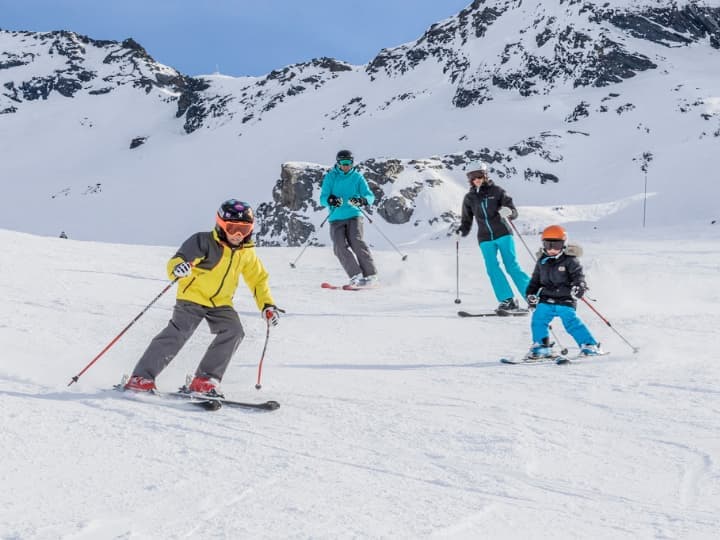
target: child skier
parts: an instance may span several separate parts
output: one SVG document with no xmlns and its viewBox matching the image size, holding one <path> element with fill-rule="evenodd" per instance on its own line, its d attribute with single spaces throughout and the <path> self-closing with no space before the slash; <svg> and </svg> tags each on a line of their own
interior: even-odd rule
<svg viewBox="0 0 720 540">
<path fill-rule="evenodd" d="M 279 321 L 279 309 L 275 306 L 268 284 L 268 274 L 257 255 L 251 238 L 254 221 L 253 209 L 247 203 L 231 198 L 222 204 L 216 215 L 216 225 L 213 231 L 196 233 L 186 240 L 166 265 L 169 279 L 178 279 L 177 300 L 169 325 L 153 339 L 135 367 L 124 389 L 142 392 L 155 391 L 155 379 L 173 359 L 205 318 L 212 333 L 216 335 L 199 364 L 188 391 L 220 396 L 218 386 L 231 359 L 244 336 L 243 328 L 232 302 L 241 274 L 266 322 L 276 327 Z"/>
<path fill-rule="evenodd" d="M 559 317 L 567 331 L 579 345 L 581 355 L 592 356 L 601 354 L 598 343 L 576 313 L 576 299 L 582 298 L 587 289 L 583 269 L 573 250 L 567 247 L 567 234 L 563 226 L 553 225 L 544 229 L 542 236 L 542 250 L 526 291 L 526 298 L 529 305 L 535 307 L 531 322 L 533 344 L 528 354 L 529 358 L 552 357 L 552 345 L 549 340 L 549 325 L 553 318 Z"/>
</svg>

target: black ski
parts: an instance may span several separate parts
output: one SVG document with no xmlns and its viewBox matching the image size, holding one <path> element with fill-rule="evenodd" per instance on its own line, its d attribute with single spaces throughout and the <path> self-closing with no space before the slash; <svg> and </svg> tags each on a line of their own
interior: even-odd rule
<svg viewBox="0 0 720 540">
<path fill-rule="evenodd" d="M 228 407 L 270 411 L 275 410 L 281 406 L 277 401 L 270 400 L 263 402 L 243 402 L 227 399 L 221 396 L 208 396 L 203 394 L 189 393 L 180 391 L 160 395 L 169 397 L 186 399 L 193 403 L 197 404 L 209 410 L 216 410 L 224 406 Z"/>
<path fill-rule="evenodd" d="M 596 357 L 609 355 L 610 353 L 606 351 L 603 351 L 599 353 L 592 355 L 588 355 L 578 354 L 573 357 L 563 356 L 559 357 L 555 362 L 560 365 L 574 363 L 578 361 L 588 360 Z"/>
<path fill-rule="evenodd" d="M 552 356 L 532 357 L 524 356 L 518 359 L 505 357 L 500 359 L 500 363 L 516 365 L 521 364 L 527 365 L 544 364 L 553 362 L 557 364 L 562 364 L 570 361 L 565 356 L 557 354 L 550 355 Z"/>
<path fill-rule="evenodd" d="M 219 409 L 223 406 L 246 409 L 265 411 L 271 411 L 281 407 L 277 401 L 255 402 L 242 402 L 226 399 L 221 396 L 209 396 L 202 394 L 184 392 L 180 391 L 167 393 L 155 391 L 137 394 L 140 398 L 147 395 L 163 399 L 183 399 L 189 404 L 199 407 L 206 410 L 214 411 Z M 115 391 L 126 392 L 123 384 L 113 385 Z"/>
<path fill-rule="evenodd" d="M 464 311 L 458 311 L 457 315 L 464 318 L 469 317 L 499 317 L 520 316 L 524 316 L 529 314 L 529 310 L 514 310 L 510 311 L 502 310 L 497 310 L 493 311 L 476 313 L 471 313 Z"/>
<path fill-rule="evenodd" d="M 501 363 L 517 365 L 515 364 L 543 364 L 553 362 L 559 365 L 564 365 L 573 363 L 579 360 L 590 359 L 599 356 L 605 356 L 609 354 L 608 352 L 601 352 L 600 354 L 592 355 L 585 355 L 579 354 L 574 356 L 570 356 L 562 354 L 554 353 L 549 356 L 533 357 L 524 356 L 518 359 L 505 357 L 500 359 Z"/>
</svg>

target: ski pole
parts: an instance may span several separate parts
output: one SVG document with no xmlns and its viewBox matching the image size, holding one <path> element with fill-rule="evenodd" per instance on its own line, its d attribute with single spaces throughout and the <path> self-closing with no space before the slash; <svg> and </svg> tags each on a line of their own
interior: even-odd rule
<svg viewBox="0 0 720 540">
<path fill-rule="evenodd" d="M 456 295 L 455 304 L 460 304 L 461 300 L 459 297 L 459 237 L 456 241 Z"/>
<path fill-rule="evenodd" d="M 296 268 L 296 264 L 307 248 L 310 244 L 313 238 L 313 232 L 308 237 L 307 241 L 306 241 L 304 246 L 300 253 L 294 261 L 289 263 L 291 268 Z M 319 226 L 318 230 L 323 227 L 328 220 L 330 215 L 329 213 Z"/>
<path fill-rule="evenodd" d="M 181 278 L 177 277 L 165 286 L 165 287 L 129 324 L 116 336 L 115 336 L 99 354 L 76 375 L 72 377 L 67 386 L 70 386 L 77 381 L 104 353 L 114 345 L 135 322 L 164 294 Z"/>
<path fill-rule="evenodd" d="M 362 207 L 358 207 L 371 224 L 373 224 L 377 230 L 385 240 L 387 240 L 394 249 L 401 255 L 402 261 L 404 261 L 407 259 L 407 255 L 402 253 L 397 247 L 382 231 L 373 221 L 368 214 Z"/>
<path fill-rule="evenodd" d="M 553 331 L 552 325 L 548 325 L 550 331 L 555 341 L 561 349 L 561 351 L 560 351 L 562 355 L 567 355 L 569 351 L 568 350 L 567 348 L 563 346 L 554 330 Z"/>
<path fill-rule="evenodd" d="M 590 304 L 584 296 L 580 299 L 612 330 L 617 335 L 633 350 L 633 353 L 638 353 L 639 349 L 631 344 L 628 340 L 617 331 L 611 324 L 595 307 Z"/>
<path fill-rule="evenodd" d="M 263 366 L 264 359 L 268 344 L 270 332 L 270 324 L 269 319 L 266 319 L 266 323 L 267 327 L 265 340 L 258 367 L 257 381 L 254 387 L 258 390 L 260 390 L 262 386 L 261 384 L 262 364 Z M 285 313 L 285 309 L 278 308 L 274 308 L 281 313 Z"/>
<path fill-rule="evenodd" d="M 266 321 L 266 333 L 264 345 L 258 366 L 257 381 L 254 387 L 258 390 L 262 388 L 261 381 L 262 368 L 267 347 L 269 339 L 270 331 L 270 325 L 269 321 Z"/>
<path fill-rule="evenodd" d="M 518 230 L 514 224 L 512 220 L 507 219 L 504 221 L 507 221 L 511 226 L 524 246 L 526 250 L 527 250 L 534 262 L 538 261 L 525 241 L 523 237 Z"/>
</svg>

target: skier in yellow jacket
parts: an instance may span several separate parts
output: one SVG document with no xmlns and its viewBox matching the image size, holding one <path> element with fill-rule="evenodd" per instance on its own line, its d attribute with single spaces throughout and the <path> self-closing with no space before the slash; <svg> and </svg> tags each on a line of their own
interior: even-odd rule
<svg viewBox="0 0 720 540">
<path fill-rule="evenodd" d="M 207 321 L 214 338 L 200 362 L 189 388 L 191 392 L 219 395 L 218 386 L 233 355 L 244 337 L 244 331 L 232 301 L 241 275 L 251 292 L 258 307 L 267 323 L 276 326 L 279 321 L 279 312 L 271 295 L 267 272 L 256 253 L 252 237 L 254 218 L 252 208 L 247 203 L 234 199 L 223 202 L 216 215 L 216 225 L 213 231 L 196 233 L 186 240 L 167 264 L 168 277 L 178 281 L 177 300 L 169 325 L 153 339 L 135 367 L 124 389 L 144 392 L 156 390 L 155 379 L 178 353 L 197 328 L 203 319 Z"/>
</svg>

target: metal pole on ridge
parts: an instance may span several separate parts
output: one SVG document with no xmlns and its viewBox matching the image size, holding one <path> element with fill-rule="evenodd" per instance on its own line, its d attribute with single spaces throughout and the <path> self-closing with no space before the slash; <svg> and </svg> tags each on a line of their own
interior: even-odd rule
<svg viewBox="0 0 720 540">
<path fill-rule="evenodd" d="M 404 261 L 407 259 L 407 255 L 402 253 L 397 247 L 382 231 L 373 221 L 369 215 L 362 207 L 358 207 L 371 224 L 373 224 L 377 230 L 385 240 L 387 240 L 390 245 L 401 255 L 402 261 Z"/>
<path fill-rule="evenodd" d="M 313 238 L 313 232 L 308 237 L 303 248 L 300 253 L 294 261 L 289 263 L 291 268 L 296 268 L 296 264 L 303 254 L 309 245 Z M 321 229 L 328 220 L 330 214 L 321 222 L 317 230 Z"/>
<path fill-rule="evenodd" d="M 99 354 L 76 375 L 72 377 L 67 386 L 70 386 L 77 381 L 106 351 L 114 345 L 135 322 L 163 295 L 181 278 L 177 277 L 166 285 L 164 289 L 115 337 L 102 350 Z"/>
</svg>

